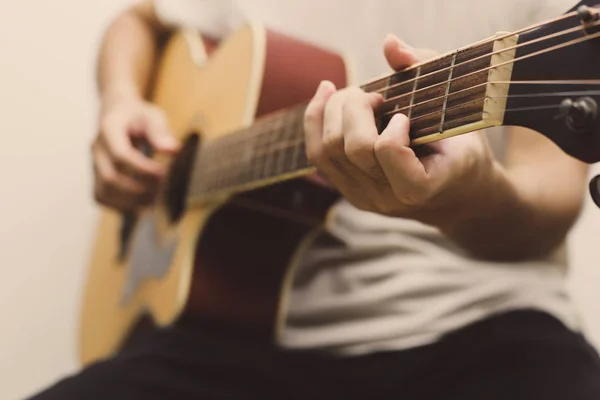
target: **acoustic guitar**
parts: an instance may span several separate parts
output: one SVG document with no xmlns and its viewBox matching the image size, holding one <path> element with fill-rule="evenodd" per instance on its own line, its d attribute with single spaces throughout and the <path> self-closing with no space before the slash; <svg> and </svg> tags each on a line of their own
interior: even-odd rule
<svg viewBox="0 0 600 400">
<path fill-rule="evenodd" d="M 327 226 L 328 211 L 339 198 L 339 193 L 299 178 L 315 172 L 305 154 L 303 126 L 304 108 L 321 80 L 327 79 L 342 87 L 351 84 L 345 60 L 339 55 L 258 25 L 248 25 L 217 44 L 193 32 L 181 31 L 171 36 L 161 56 L 151 99 L 166 112 L 173 131 L 184 145 L 174 158 L 160 160 L 168 164 L 170 173 L 155 206 L 126 215 L 103 209 L 92 258 L 82 312 L 80 352 L 84 365 L 117 353 L 142 316 L 149 316 L 156 325 L 165 327 L 187 313 L 240 327 L 274 341 L 282 328 L 288 290 L 299 255 L 319 230 Z M 414 147 L 484 128 L 506 125 L 530 128 L 549 138 L 566 153 L 589 164 L 600 160 L 600 123 L 598 111 L 600 92 L 593 87 L 600 84 L 600 10 L 587 0 L 561 16 L 518 31 L 495 36 L 359 86 L 367 92 L 381 92 L 386 101 L 374 116 L 381 130 L 395 113 L 404 113 L 411 120 L 411 137 Z"/>
</svg>

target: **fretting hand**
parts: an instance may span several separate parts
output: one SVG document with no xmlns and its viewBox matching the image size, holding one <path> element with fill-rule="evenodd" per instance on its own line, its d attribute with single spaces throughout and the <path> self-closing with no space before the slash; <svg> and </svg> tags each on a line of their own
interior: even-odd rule
<svg viewBox="0 0 600 400">
<path fill-rule="evenodd" d="M 474 192 L 484 190 L 493 180 L 495 163 L 482 133 L 476 132 L 444 140 L 430 145 L 428 155 L 419 157 L 410 146 L 408 118 L 401 114 L 395 115 L 385 130 L 379 136 L 375 125 L 374 112 L 384 101 L 380 94 L 366 93 L 356 87 L 338 90 L 329 82 L 323 82 L 308 107 L 305 117 L 307 156 L 320 173 L 352 204 L 360 209 L 398 217 L 412 218 L 437 225 L 448 223 L 472 205 L 470 197 Z M 421 60 L 424 56 L 391 36 L 385 39 L 384 52 L 390 66 L 396 70 L 405 68 Z"/>
</svg>

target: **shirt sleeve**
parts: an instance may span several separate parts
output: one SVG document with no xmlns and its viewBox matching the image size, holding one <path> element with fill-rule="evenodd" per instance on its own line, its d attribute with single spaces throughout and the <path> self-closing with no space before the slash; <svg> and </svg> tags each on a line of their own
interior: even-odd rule
<svg viewBox="0 0 600 400">
<path fill-rule="evenodd" d="M 158 18 L 166 25 L 175 28 L 188 28 L 195 29 L 203 34 L 217 38 L 222 38 L 230 34 L 245 23 L 247 19 L 237 0 L 154 0 L 155 7 Z"/>
</svg>

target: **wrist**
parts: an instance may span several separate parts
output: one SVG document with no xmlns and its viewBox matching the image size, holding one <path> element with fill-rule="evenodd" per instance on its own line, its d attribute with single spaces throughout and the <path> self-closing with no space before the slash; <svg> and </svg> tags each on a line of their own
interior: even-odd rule
<svg viewBox="0 0 600 400">
<path fill-rule="evenodd" d="M 441 220 L 441 223 L 437 224 L 440 230 L 449 234 L 459 232 L 482 221 L 488 220 L 490 216 L 518 209 L 519 197 L 516 189 L 509 178 L 505 170 L 500 163 L 496 161 L 492 161 L 486 173 L 481 174 L 481 176 L 461 191 L 462 192 L 461 201 L 456 203 L 453 209 L 446 213 L 446 218 Z"/>
<path fill-rule="evenodd" d="M 115 82 L 102 89 L 100 94 L 101 104 L 103 108 L 107 107 L 119 102 L 126 101 L 138 101 L 143 100 L 141 93 L 134 83 L 130 82 Z"/>
</svg>

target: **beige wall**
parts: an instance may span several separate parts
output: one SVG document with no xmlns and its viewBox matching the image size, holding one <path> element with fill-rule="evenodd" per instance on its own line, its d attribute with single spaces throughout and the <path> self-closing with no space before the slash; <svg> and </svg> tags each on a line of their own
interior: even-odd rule
<svg viewBox="0 0 600 400">
<path fill-rule="evenodd" d="M 0 176 L 1 188 L 0 207 L 0 362 L 0 400 L 18 399 L 76 368 L 75 353 L 77 315 L 87 254 L 90 245 L 94 214 L 90 198 L 90 163 L 88 148 L 95 129 L 95 99 L 93 75 L 94 58 L 100 33 L 109 16 L 123 5 L 123 0 L 0 0 Z"/>
<path fill-rule="evenodd" d="M 94 133 L 95 103 L 93 80 L 94 57 L 101 30 L 109 18 L 127 0 L 0 0 L 0 7 L 0 181 L 2 189 L 0 200 L 0 385 L 0 400 L 20 399 L 68 373 L 76 370 L 76 324 L 87 255 L 91 241 L 95 212 L 90 200 L 90 161 L 87 148 Z M 600 246 L 600 210 L 593 209 L 588 205 L 585 215 L 573 236 L 574 273 L 572 286 L 592 338 L 600 345 L 600 317 L 598 313 L 600 278 L 600 267 L 593 251 Z"/>
</svg>

